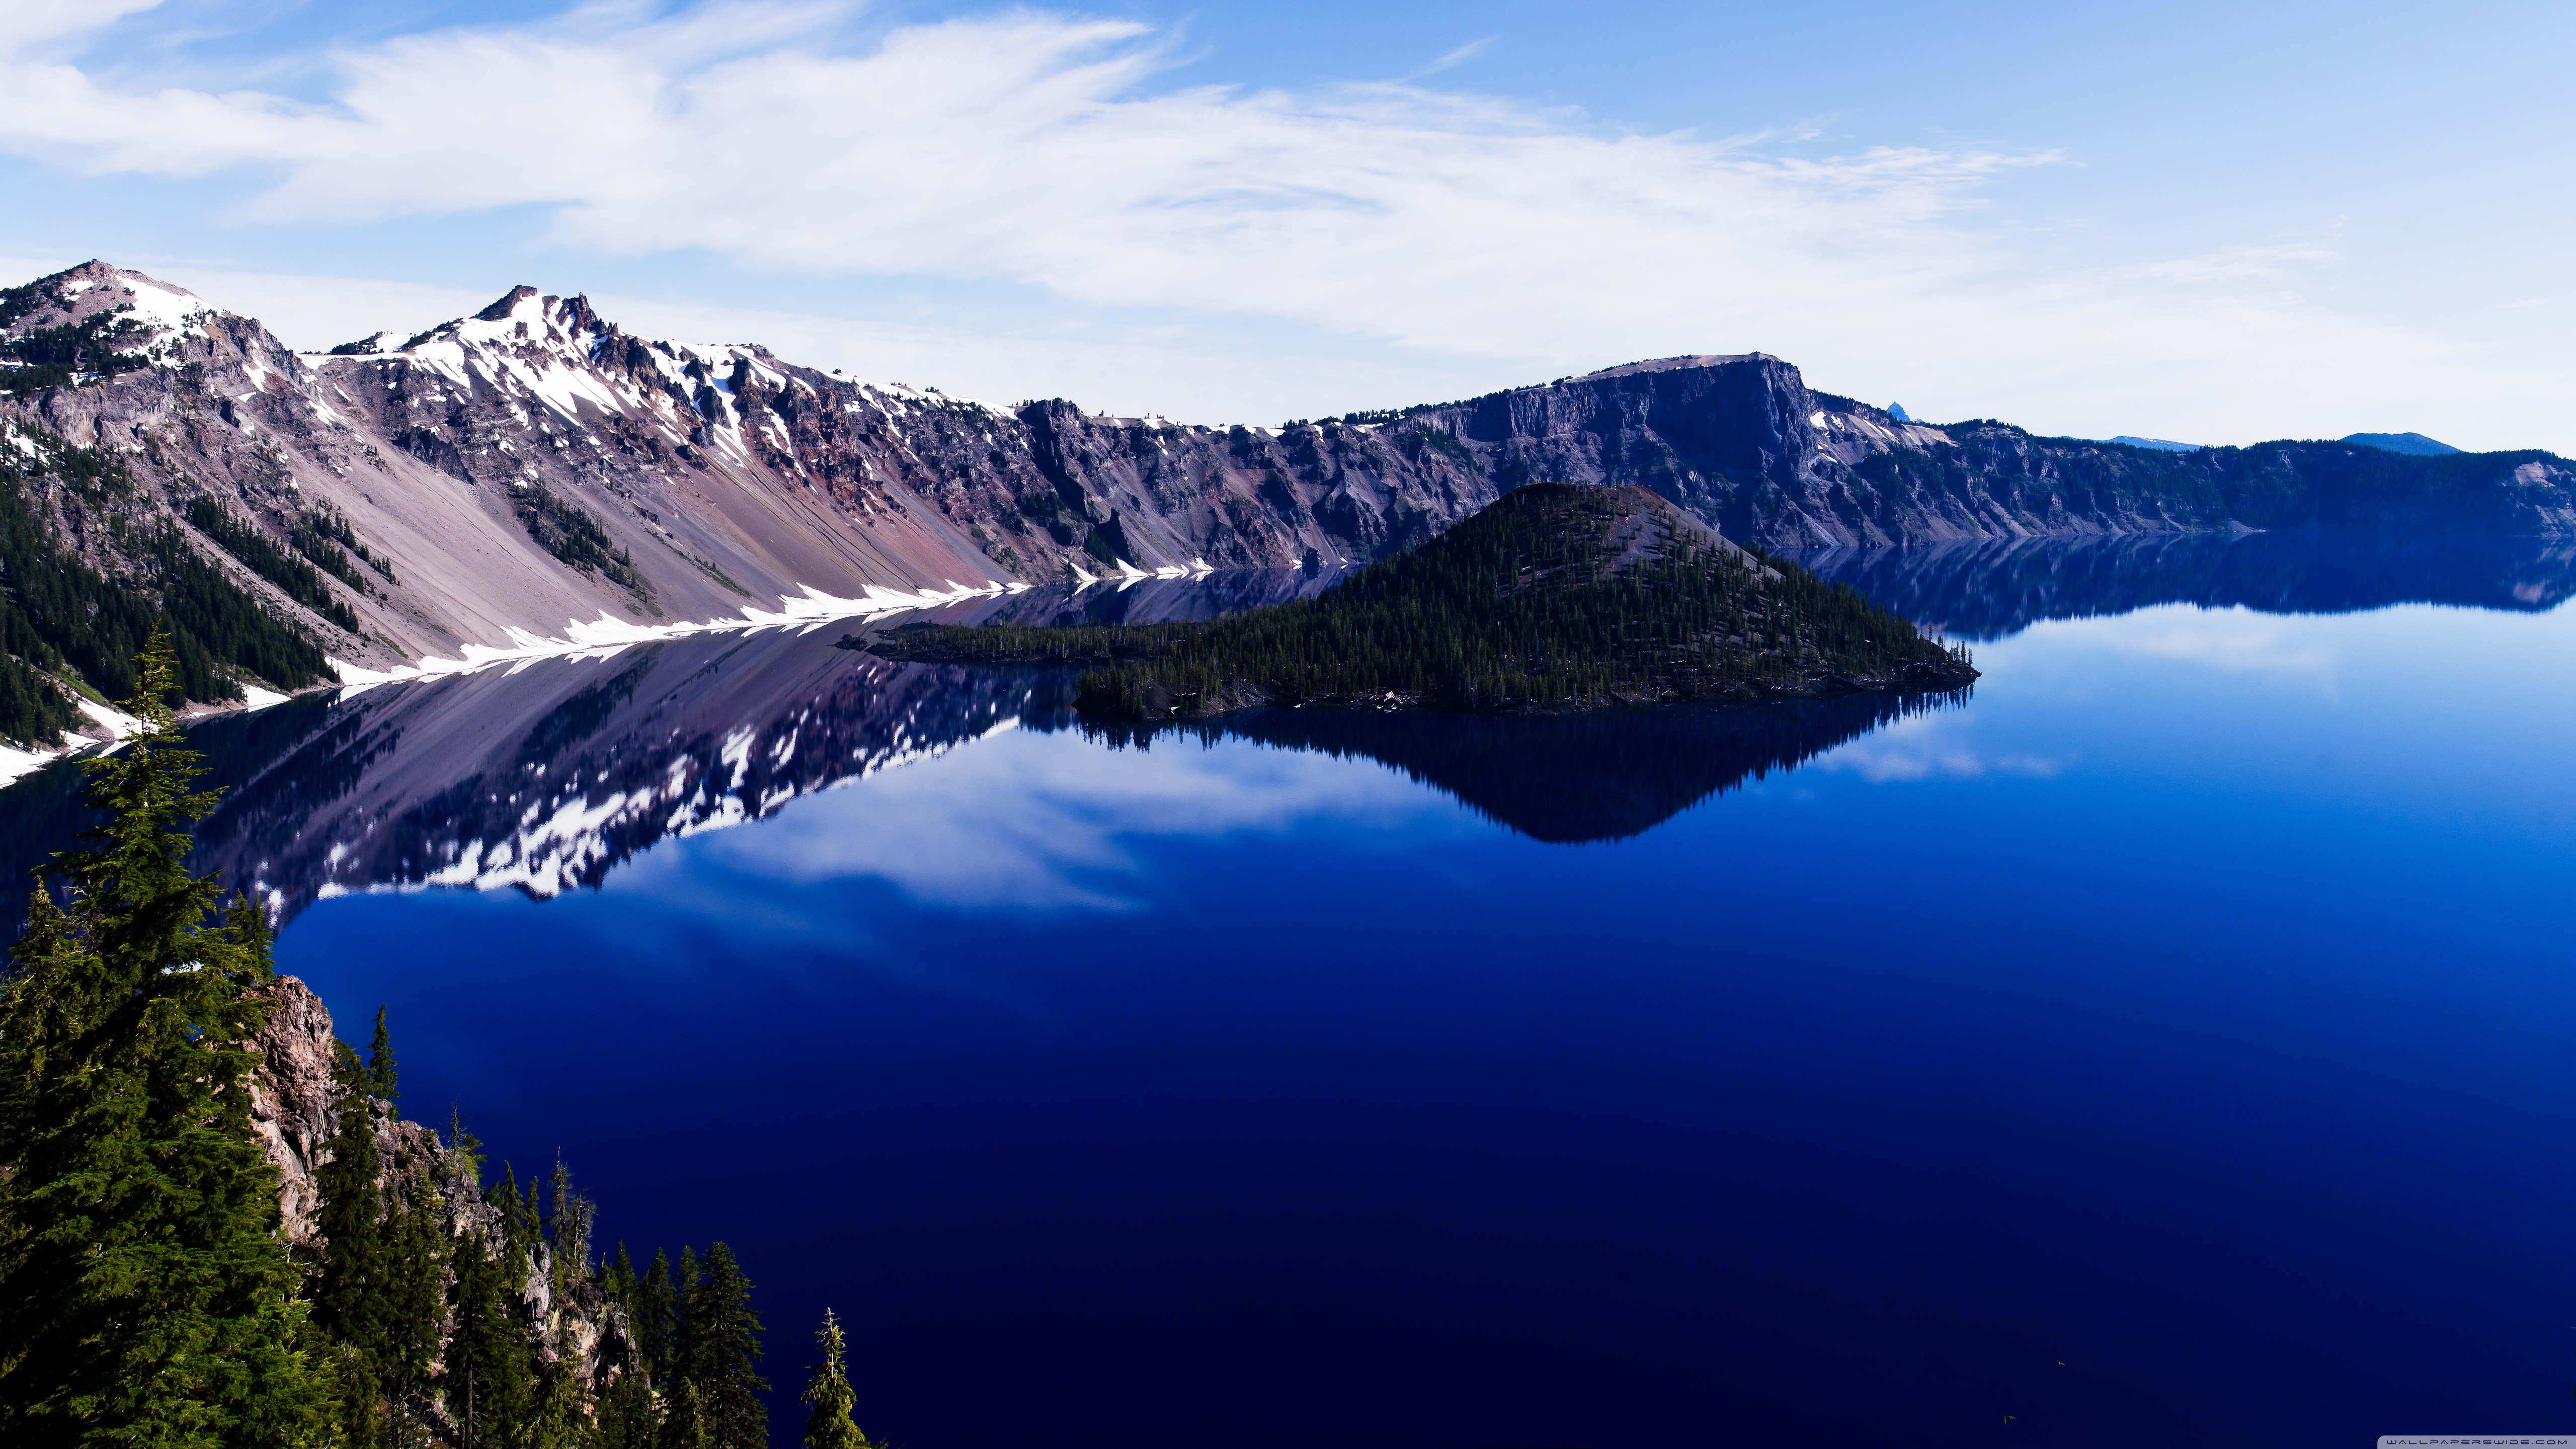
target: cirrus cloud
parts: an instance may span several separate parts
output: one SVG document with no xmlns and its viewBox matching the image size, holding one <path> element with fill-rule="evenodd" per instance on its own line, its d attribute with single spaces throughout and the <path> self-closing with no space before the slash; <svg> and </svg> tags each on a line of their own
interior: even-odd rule
<svg viewBox="0 0 2576 1449">
<path fill-rule="evenodd" d="M 1785 154 L 1754 139 L 1623 133 L 1576 114 L 1406 82 L 1271 89 L 1172 86 L 1172 37 L 1137 21 L 1023 8 L 929 24 L 872 25 L 858 6 L 738 3 L 657 12 L 624 5 L 584 8 L 539 23 L 437 30 L 332 51 L 325 99 L 181 88 L 119 89 L 62 60 L 6 59 L 0 146 L 101 172 L 174 177 L 242 169 L 248 219 L 333 226 L 534 206 L 574 254 L 713 253 L 784 273 L 938 277 L 1040 288 L 1070 306 L 1136 315 L 1271 317 L 1370 346 L 1464 359 L 1498 383 L 1656 354 L 1759 349 L 1793 358 L 1823 386 L 1902 398 L 1920 415 L 2008 414 L 2046 431 L 2144 431 L 2216 442 L 2339 431 L 2391 409 L 2474 446 L 2566 442 L 2498 430 L 2558 417 L 2568 370 L 2506 367 L 2463 342 L 2320 308 L 2301 296 L 2300 277 L 2334 262 L 2330 243 L 2267 240 L 2115 270 L 2039 266 L 1978 220 L 1990 189 L 2016 171 L 2062 159 L 2045 153 L 1883 146 L 1825 159 Z"/>
</svg>

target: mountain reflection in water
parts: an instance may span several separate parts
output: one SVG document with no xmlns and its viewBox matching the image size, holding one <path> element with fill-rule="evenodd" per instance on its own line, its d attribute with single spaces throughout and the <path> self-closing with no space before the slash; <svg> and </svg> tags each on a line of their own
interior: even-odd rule
<svg viewBox="0 0 2576 1449">
<path fill-rule="evenodd" d="M 263 711 L 217 717 L 190 730 L 223 799 L 198 830 L 197 864 L 257 893 L 281 922 L 335 893 L 437 886 L 510 887 L 541 897 L 593 885 L 657 840 L 769 817 L 788 802 L 1019 724 L 1048 730 L 1072 725 L 1065 677 L 891 662 L 831 646 L 835 630 L 706 635 L 291 701 Z M 2534 612 L 2576 594 L 2576 549 L 2541 541 L 2256 534 L 2005 541 L 1808 555 L 1803 562 L 1927 623 L 1970 638 L 2006 636 L 2042 619 L 2116 613 L 2174 601 L 2282 612 L 2344 612 L 2415 600 Z M 1632 838 L 1716 794 L 1798 764 L 1946 698 L 1857 696 L 1759 706 L 1529 718 L 1275 708 L 1181 729 L 1085 728 L 1115 748 L 1188 735 L 1377 760 L 1452 795 L 1485 817 L 1544 842 Z M 1033 590 L 940 611 L 957 622 L 1142 622 L 1197 618 L 1314 595 L 1335 573 L 1276 570 Z M 0 865 L 15 888 L 84 824 L 77 767 L 57 765 L 0 794 Z"/>
<path fill-rule="evenodd" d="M 2117 614 L 2171 602 L 2279 613 L 2344 613 L 2414 602 L 2541 612 L 2576 594 L 2576 548 L 2562 540 L 2371 533 L 2260 532 L 2234 535 L 2205 533 L 1969 540 L 1894 548 L 1793 551 L 1787 555 L 1829 580 L 1846 583 L 1913 620 L 1958 637 L 1987 640 L 2005 637 L 2042 620 Z"/>
<path fill-rule="evenodd" d="M 212 719 L 189 732 L 223 797 L 199 828 L 195 864 L 257 894 L 282 924 L 316 900 L 350 892 L 447 886 L 517 889 L 538 898 L 597 884 L 655 841 L 768 817 L 792 800 L 953 748 L 1014 724 L 1052 730 L 1073 724 L 1064 676 L 889 662 L 809 635 L 771 633 L 672 640 L 615 653 L 399 684 Z M 1291 749 L 1375 758 L 1458 797 L 1485 816 L 1547 842 L 1613 839 L 1638 834 L 1717 792 L 1795 764 L 1920 707 L 1923 700 L 1862 697 L 1745 708 L 1526 719 L 1312 710 L 1262 710 L 1205 730 Z M 82 825 L 77 768 L 55 767 L 9 792 L 7 855 L 17 881 Z M 1105 738 L 1142 747 L 1150 732 L 1120 729 Z"/>
</svg>

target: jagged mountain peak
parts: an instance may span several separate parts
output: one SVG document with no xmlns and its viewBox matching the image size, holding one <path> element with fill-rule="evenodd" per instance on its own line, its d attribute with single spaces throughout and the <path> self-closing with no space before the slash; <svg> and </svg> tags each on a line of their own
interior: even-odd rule
<svg viewBox="0 0 2576 1449">
<path fill-rule="evenodd" d="M 520 284 L 475 315 L 479 321 L 496 322 L 513 319 L 522 304 L 539 297 L 538 289 L 532 286 Z M 547 297 L 547 303 L 555 300 Z"/>
</svg>

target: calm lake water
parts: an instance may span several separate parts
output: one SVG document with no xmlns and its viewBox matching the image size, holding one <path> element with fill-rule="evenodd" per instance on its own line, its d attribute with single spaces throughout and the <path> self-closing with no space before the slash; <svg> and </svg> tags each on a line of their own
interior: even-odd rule
<svg viewBox="0 0 2576 1449">
<path fill-rule="evenodd" d="M 849 1324 L 862 1427 L 907 1449 L 1037 1445 L 2368 1445 L 2380 1433 L 2563 1430 L 2576 1423 L 2576 745 L 2576 635 L 2567 558 L 2536 547 L 2212 540 L 1816 560 L 1973 639 L 1984 676 L 1969 698 L 1551 724 L 1290 713 L 1146 742 L 1087 734 L 1052 707 L 1060 686 L 876 661 L 813 635 L 724 636 L 293 704 L 200 731 L 235 791 L 203 853 L 291 916 L 278 953 L 358 1033 L 389 1004 L 413 1117 L 464 1116 L 525 1178 L 562 1154 L 601 1209 L 605 1244 L 733 1243 L 760 1289 L 782 1445 L 824 1306 Z M 71 828 L 59 772 L 0 794 L 20 864 Z"/>
</svg>

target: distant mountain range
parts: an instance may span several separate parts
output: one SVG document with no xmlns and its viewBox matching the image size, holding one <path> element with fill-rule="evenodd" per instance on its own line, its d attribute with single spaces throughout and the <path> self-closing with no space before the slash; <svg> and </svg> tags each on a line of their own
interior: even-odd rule
<svg viewBox="0 0 2576 1449">
<path fill-rule="evenodd" d="M 2458 454 L 2461 450 L 2418 433 L 2357 433 L 2348 435 L 2339 441 L 2412 456 L 2444 456 Z"/>
<path fill-rule="evenodd" d="M 1061 399 L 999 405 L 800 367 L 752 343 L 690 344 L 630 335 L 579 298 L 515 288 L 472 317 L 299 356 L 261 326 L 140 273 L 95 262 L 0 292 L 0 479 L 18 479 L 22 512 L 85 566 L 150 592 L 176 539 L 334 659 L 371 667 L 561 631 L 575 618 L 646 625 L 772 608 L 807 591 L 949 596 L 1114 571 L 1184 577 L 1215 569 L 1363 561 L 1431 535 L 1527 481 L 1648 486 L 1739 541 L 1775 546 L 1876 545 L 1928 539 L 2240 528 L 2417 528 L 2527 535 L 2576 534 L 2576 468 L 2546 452 L 2417 456 L 2349 441 L 2159 452 L 2151 446 L 2039 437 L 1992 419 L 1931 426 L 1806 385 L 1796 367 L 1763 353 L 1662 358 L 1472 399 L 1265 428 L 1094 416 Z M 220 662 L 257 675 L 250 654 L 209 646 Z"/>
<path fill-rule="evenodd" d="M 2418 433 L 2358 433 L 2347 435 L 2337 441 L 2406 455 L 2431 457 L 2458 454 L 2461 450 Z M 2192 444 L 2128 435 L 2119 435 L 2108 441 L 2158 451 L 2185 453 L 2201 451 L 2208 445 Z"/>
</svg>

